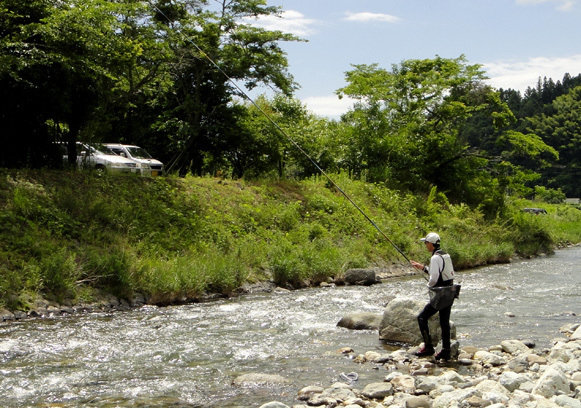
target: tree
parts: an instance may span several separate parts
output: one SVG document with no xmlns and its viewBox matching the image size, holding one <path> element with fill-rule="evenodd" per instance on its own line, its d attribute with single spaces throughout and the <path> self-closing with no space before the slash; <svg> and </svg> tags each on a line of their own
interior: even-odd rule
<svg viewBox="0 0 581 408">
<path fill-rule="evenodd" d="M 165 132 L 172 155 L 170 166 L 177 168 L 182 175 L 190 172 L 198 175 L 202 173 L 205 160 L 223 154 L 217 147 L 222 145 L 220 138 L 229 130 L 224 128 L 224 123 L 231 123 L 236 111 L 232 105 L 233 98 L 243 96 L 233 81 L 243 82 L 249 90 L 263 83 L 273 87 L 289 96 L 296 87 L 288 70 L 288 63 L 284 53 L 278 44 L 281 41 L 298 41 L 297 37 L 277 31 L 268 31 L 242 22 L 246 19 L 279 14 L 280 8 L 267 6 L 264 0 L 217 1 L 218 11 L 207 8 L 186 8 L 180 3 L 162 3 L 173 11 L 170 19 L 168 13 L 166 39 L 170 41 L 175 58 L 171 68 L 174 86 L 167 95 L 165 102 L 166 110 L 156 126 Z M 181 36 L 176 36 L 171 27 L 179 27 Z M 186 14 L 177 12 L 180 8 L 188 10 Z"/>
<path fill-rule="evenodd" d="M 435 184 L 443 191 L 450 191 L 452 178 L 456 172 L 451 168 L 471 166 L 463 160 L 468 156 L 468 145 L 458 138 L 459 126 L 475 111 L 482 108 L 488 90 L 483 91 L 478 81 L 484 78 L 478 66 L 466 66 L 464 57 L 452 60 L 438 57 L 434 59 L 418 60 L 408 60 L 393 66 L 391 73 L 376 66 L 357 66 L 346 75 L 348 85 L 338 91 L 340 96 L 346 95 L 359 101 L 353 110 L 343 117 L 343 121 L 350 124 L 353 130 L 349 134 L 350 153 L 348 161 L 356 173 L 365 170 L 370 181 L 382 181 L 396 187 L 429 192 L 430 185 Z M 479 93 L 483 95 L 469 99 Z"/>
<path fill-rule="evenodd" d="M 110 90 L 111 80 L 115 78 L 115 69 L 121 59 L 131 54 L 134 44 L 119 35 L 122 23 L 120 18 L 127 9 L 123 3 L 100 0 L 34 0 L 30 2 L 7 0 L 2 3 L 0 13 L 6 17 L 1 20 L 3 36 L 0 45 L 0 57 L 3 63 L 0 69 L 0 83 L 4 92 L 1 101 L 2 115 L 0 119 L 6 139 L 15 145 L 10 154 L 2 157 L 2 164 L 14 166 L 39 166 L 47 164 L 46 153 L 54 140 L 59 139 L 67 140 L 69 147 L 69 160 L 74 163 L 76 155 L 75 142 L 93 115 L 105 93 Z"/>
<path fill-rule="evenodd" d="M 190 172 L 200 174 L 208 158 L 221 156 L 221 139 L 227 132 L 235 116 L 233 101 L 241 92 L 227 79 L 244 82 L 249 89 L 265 83 L 290 96 L 295 87 L 285 55 L 278 45 L 278 41 L 296 41 L 296 37 L 276 31 L 267 31 L 243 23 L 244 18 L 279 14 L 279 8 L 266 6 L 266 0 L 224 0 L 217 2 L 202 0 L 159 0 L 155 4 L 130 0 L 33 0 L 29 1 L 5 0 L 0 5 L 0 62 L 0 82 L 3 92 L 0 98 L 0 124 L 4 130 L 3 137 L 10 142 L 0 155 L 0 165 L 11 166 L 42 165 L 52 140 L 66 140 L 69 145 L 69 161 L 75 162 L 74 141 L 79 140 L 141 142 L 148 147 L 153 146 L 183 174 Z"/>
<path fill-rule="evenodd" d="M 511 154 L 520 143 L 520 153 L 536 152 L 540 147 L 537 139 L 521 134 L 504 135 L 515 119 L 507 104 L 501 100 L 498 92 L 483 83 L 485 76 L 479 65 L 468 65 L 462 56 L 456 59 L 444 59 L 408 60 L 393 66 L 391 73 L 374 65 L 360 65 L 346 74 L 348 85 L 337 92 L 341 96 L 350 96 L 358 101 L 353 110 L 343 117 L 342 121 L 349 126 L 346 135 L 347 162 L 350 170 L 360 174 L 364 172 L 370 181 L 381 181 L 393 187 L 427 193 L 434 186 L 454 200 L 476 205 L 486 202 L 488 214 L 493 214 L 502 207 L 506 188 L 518 180 L 522 180 L 523 173 L 510 162 Z M 485 146 L 497 148 L 493 155 L 470 144 L 470 129 L 475 127 L 475 122 L 487 129 L 486 136 L 489 141 Z"/>
<path fill-rule="evenodd" d="M 0 3 L 0 90 L 0 124 L 3 149 L 0 149 L 0 166 L 24 166 L 36 163 L 42 159 L 41 151 L 46 151 L 48 130 L 45 123 L 54 113 L 55 106 L 58 102 L 51 93 L 52 85 L 50 78 L 55 76 L 50 59 L 46 55 L 44 41 L 35 33 L 35 29 L 51 12 L 51 3 L 41 0 L 33 0 L 26 2 L 15 0 L 7 0 Z"/>
<path fill-rule="evenodd" d="M 577 197 L 581 195 L 581 187 L 579 187 L 579 178 L 581 174 L 581 86 L 571 89 L 567 94 L 557 97 L 552 104 L 555 113 L 551 115 L 541 114 L 528 118 L 529 130 L 538 135 L 547 144 L 555 149 L 559 154 L 560 159 L 557 166 L 553 166 L 550 172 L 546 172 L 542 180 L 548 187 L 561 188 L 563 192 L 569 196 Z"/>
</svg>

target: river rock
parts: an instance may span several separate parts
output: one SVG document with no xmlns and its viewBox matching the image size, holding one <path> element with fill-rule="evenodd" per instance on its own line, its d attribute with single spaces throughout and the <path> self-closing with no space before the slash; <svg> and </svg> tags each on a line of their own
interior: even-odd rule
<svg viewBox="0 0 581 408">
<path fill-rule="evenodd" d="M 353 330 L 379 330 L 380 324 L 382 319 L 382 315 L 380 314 L 369 312 L 359 312 L 357 313 L 353 313 L 343 317 L 337 324 L 338 327 L 342 327 Z"/>
<path fill-rule="evenodd" d="M 575 350 L 579 346 L 575 346 L 575 342 L 571 342 L 571 344 L 563 342 L 559 342 L 555 344 L 549 353 L 548 360 L 552 362 L 560 362 L 567 363 L 573 359 L 575 359 Z"/>
<path fill-rule="evenodd" d="M 15 320 L 15 317 L 13 313 L 9 311 L 4 309 L 0 309 L 0 322 L 5 321 L 10 321 Z"/>
<path fill-rule="evenodd" d="M 379 283 L 379 280 L 377 279 L 375 271 L 371 269 L 349 269 L 345 272 L 343 280 L 346 284 L 353 285 L 360 285 L 367 286 Z"/>
<path fill-rule="evenodd" d="M 458 402 L 465 401 L 474 396 L 479 396 L 479 391 L 472 387 L 473 388 L 461 389 L 454 390 L 447 392 L 445 392 L 435 398 L 431 408 L 445 408 L 456 407 Z"/>
<path fill-rule="evenodd" d="M 394 391 L 392 384 L 387 382 L 377 382 L 366 385 L 362 392 L 362 395 L 370 399 L 379 399 L 384 398 L 388 396 L 393 395 Z"/>
<path fill-rule="evenodd" d="M 526 355 L 526 359 L 529 364 L 531 365 L 536 364 L 543 365 L 547 364 L 547 360 L 543 357 L 535 354 L 530 354 Z"/>
<path fill-rule="evenodd" d="M 389 302 L 385 308 L 379 329 L 379 338 L 384 341 L 414 344 L 418 344 L 423 341 L 418 327 L 417 316 L 426 304 L 426 300 L 422 301 L 404 297 L 398 297 Z M 439 316 L 437 314 L 429 320 L 430 333 L 434 344 L 437 344 L 441 337 L 441 331 L 439 325 Z M 451 322 L 451 337 L 456 339 L 456 331 L 453 322 Z"/>
<path fill-rule="evenodd" d="M 569 391 L 569 381 L 563 372 L 555 367 L 555 365 L 551 365 L 546 369 L 544 373 L 539 379 L 532 390 L 532 394 L 540 395 L 546 398 L 550 398 L 554 396 L 558 393 L 563 393 L 567 394 Z"/>
<path fill-rule="evenodd" d="M 504 386 L 497 382 L 492 380 L 484 380 L 475 387 L 481 394 L 482 399 L 489 401 L 493 403 L 501 403 L 503 404 L 509 401 L 510 397 L 510 393 Z"/>
<path fill-rule="evenodd" d="M 484 364 L 488 364 L 492 366 L 499 366 L 506 363 L 507 359 L 502 356 L 483 350 L 479 350 L 479 351 L 475 353 L 474 358 L 476 360 L 481 360 Z"/>
<path fill-rule="evenodd" d="M 417 389 L 427 394 L 431 392 L 432 391 L 436 390 L 439 384 L 437 377 L 431 376 L 427 376 L 425 377 L 418 377 L 417 376 L 415 385 Z"/>
<path fill-rule="evenodd" d="M 276 401 L 272 401 L 274 402 L 271 402 L 261 405 L 260 408 L 291 408 L 285 404 Z"/>
<path fill-rule="evenodd" d="M 579 326 L 574 332 L 571 336 L 571 339 L 574 340 L 581 340 L 581 326 Z"/>
<path fill-rule="evenodd" d="M 559 406 L 561 407 L 572 408 L 581 408 L 581 401 L 578 399 L 572 398 L 568 396 L 564 395 L 560 395 L 555 397 L 551 398 L 551 401 L 555 403 Z"/>
<path fill-rule="evenodd" d="M 321 394 L 324 390 L 325 389 L 319 386 L 309 386 L 302 388 L 298 393 L 298 399 L 304 401 L 305 401 L 312 397 L 313 395 L 317 394 Z"/>
<path fill-rule="evenodd" d="M 398 376 L 394 376 L 390 382 L 394 388 L 395 392 L 403 392 L 409 394 L 414 394 L 416 389 L 415 385 L 415 381 L 413 377 L 409 375 L 400 375 Z"/>
<path fill-rule="evenodd" d="M 357 381 L 364 387 L 363 391 L 353 390 L 359 400 L 349 400 L 330 397 L 309 400 L 309 406 L 329 406 L 356 408 L 466 408 L 470 407 L 511 408 L 521 407 L 532 408 L 581 408 L 581 340 L 561 340 L 548 350 L 526 352 L 518 342 L 513 340 L 490 347 L 486 350 L 464 345 L 462 352 L 466 359 L 473 361 L 471 368 L 461 374 L 457 372 L 458 366 L 442 365 L 411 355 L 403 348 L 391 353 L 384 366 L 389 372 L 382 383 L 375 382 L 370 370 Z M 369 350 L 360 364 L 368 364 L 372 357 L 381 353 Z M 419 368 L 425 369 L 422 375 L 415 374 Z M 534 353 L 550 356 L 546 359 Z M 550 366 L 541 365 L 542 360 Z M 293 406 L 293 408 L 306 408 L 303 406 Z M 370 384 L 364 385 L 370 379 Z"/>
<path fill-rule="evenodd" d="M 522 342 L 518 340 L 505 340 L 501 342 L 502 350 L 507 353 L 514 355 L 525 354 L 531 352 L 529 348 Z"/>
<path fill-rule="evenodd" d="M 350 385 L 343 383 L 334 383 L 331 387 L 324 389 L 322 393 L 316 393 L 311 396 L 308 401 L 308 405 L 313 406 L 328 405 L 336 406 L 339 401 L 343 401 L 355 399 L 357 398 L 356 394 L 352 391 Z"/>
<path fill-rule="evenodd" d="M 512 392 L 519 388 L 523 383 L 530 382 L 531 380 L 527 375 L 521 374 L 516 373 L 511 371 L 504 371 L 499 378 L 499 383 L 503 386 L 509 391 Z"/>
<path fill-rule="evenodd" d="M 431 402 L 429 397 L 425 395 L 421 395 L 423 396 L 413 396 L 406 398 L 405 397 L 404 404 L 405 408 L 430 408 L 431 406 Z"/>
</svg>

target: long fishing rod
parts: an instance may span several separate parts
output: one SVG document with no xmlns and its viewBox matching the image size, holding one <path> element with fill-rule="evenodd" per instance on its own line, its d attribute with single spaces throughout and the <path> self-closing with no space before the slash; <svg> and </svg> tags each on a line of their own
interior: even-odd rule
<svg viewBox="0 0 581 408">
<path fill-rule="evenodd" d="M 179 31 L 178 33 L 198 51 L 202 57 L 204 57 L 238 90 L 254 107 L 258 109 L 265 118 L 282 134 L 302 153 L 327 180 L 354 206 L 392 246 L 411 266 L 411 261 L 404 253 L 379 227 L 336 183 L 310 156 L 301 146 L 278 125 L 267 112 L 264 111 L 243 89 L 239 87 L 233 79 L 190 38 Z M 171 20 L 154 4 L 148 3 L 161 15 L 171 23 Z"/>
</svg>

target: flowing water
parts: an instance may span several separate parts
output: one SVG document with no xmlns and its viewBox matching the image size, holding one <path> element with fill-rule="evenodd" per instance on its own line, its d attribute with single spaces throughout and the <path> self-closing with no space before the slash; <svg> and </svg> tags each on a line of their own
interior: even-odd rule
<svg viewBox="0 0 581 408">
<path fill-rule="evenodd" d="M 312 289 L 280 293 L 248 295 L 240 298 L 168 308 L 146 307 L 138 310 L 108 314 L 92 314 L 5 323 L 0 325 L 0 407 L 257 407 L 274 399 L 291 406 L 296 403 L 297 390 L 307 385 L 326 386 L 339 379 L 340 373 L 356 371 L 359 375 L 358 388 L 370 382 L 382 381 L 386 374 L 385 369 L 374 369 L 372 364 L 358 365 L 336 350 L 349 346 L 358 354 L 369 350 L 384 351 L 392 348 L 380 343 L 376 331 L 351 331 L 335 325 L 346 314 L 364 311 L 382 313 L 387 298 L 394 295 L 427 299 L 425 281 L 418 277 L 394 280 L 369 287 L 340 287 Z M 529 339 L 535 341 L 538 347 L 549 347 L 552 339 L 560 337 L 559 328 L 568 323 L 579 322 L 581 311 L 581 247 L 559 251 L 553 256 L 482 268 L 458 273 L 457 280 L 462 282 L 462 292 L 451 313 L 461 345 L 492 346 L 504 339 Z M 238 376 L 251 373 L 279 374 L 289 380 L 288 384 L 246 388 L 232 383 Z"/>
</svg>

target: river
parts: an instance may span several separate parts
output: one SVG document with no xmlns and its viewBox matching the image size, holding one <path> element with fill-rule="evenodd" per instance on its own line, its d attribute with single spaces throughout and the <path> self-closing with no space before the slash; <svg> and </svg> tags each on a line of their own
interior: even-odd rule
<svg viewBox="0 0 581 408">
<path fill-rule="evenodd" d="M 384 378 L 387 371 L 374 369 L 372 364 L 358 365 L 336 350 L 351 346 L 357 354 L 371 350 L 384 351 L 394 348 L 380 343 L 376 331 L 351 331 L 335 325 L 347 313 L 366 311 L 382 313 L 387 296 L 408 296 L 426 300 L 425 281 L 418 277 L 393 280 L 369 287 L 330 287 L 269 294 L 257 294 L 200 304 L 161 308 L 149 306 L 137 310 L 104 314 L 99 313 L 13 322 L 0 324 L 0 406 L 4 408 L 41 407 L 255 407 L 275 399 L 290 406 L 296 403 L 297 391 L 307 385 L 327 386 L 339 379 L 340 373 L 355 371 L 359 374 L 358 387 Z M 457 279 L 462 285 L 461 295 L 451 312 L 461 345 L 492 346 L 505 339 L 531 339 L 540 347 L 549 347 L 552 339 L 560 337 L 559 328 L 566 324 L 580 321 L 581 307 L 581 247 L 556 251 L 556 255 L 457 272 Z M 260 388 L 244 388 L 233 384 L 234 378 L 247 373 L 278 374 L 290 380 L 289 384 Z"/>
</svg>

